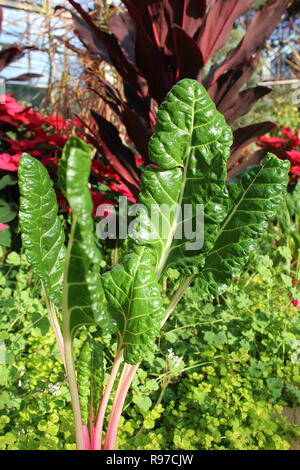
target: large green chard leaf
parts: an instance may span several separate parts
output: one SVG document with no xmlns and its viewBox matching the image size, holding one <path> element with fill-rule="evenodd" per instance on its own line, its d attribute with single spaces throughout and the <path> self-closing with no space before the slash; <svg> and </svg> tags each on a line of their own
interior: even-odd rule
<svg viewBox="0 0 300 470">
<path fill-rule="evenodd" d="M 156 132 L 149 142 L 149 158 L 157 167 L 149 167 L 143 172 L 142 185 L 139 201 L 144 206 L 139 208 L 139 224 L 135 239 L 138 246 L 126 258 L 123 264 L 115 267 L 108 273 L 103 276 L 107 300 L 112 308 L 114 317 L 117 321 L 120 337 L 120 347 L 124 347 L 124 355 L 127 362 L 134 364 L 142 359 L 145 353 L 152 348 L 160 327 L 160 321 L 164 314 L 159 286 L 156 282 L 171 264 L 175 264 L 186 272 L 197 272 L 204 263 L 205 253 L 213 246 L 218 230 L 227 213 L 228 197 L 225 181 L 226 175 L 226 164 L 232 140 L 231 130 L 226 124 L 222 115 L 217 111 L 213 102 L 203 87 L 196 81 L 185 79 L 174 86 L 158 110 Z M 186 243 L 195 240 L 176 239 L 183 223 L 188 218 L 192 218 L 195 226 L 196 204 L 204 205 L 204 246 L 196 250 L 186 250 Z M 185 204 L 190 204 L 193 209 L 192 214 L 185 213 L 181 219 L 176 207 L 183 208 Z M 170 210 L 169 224 L 165 225 L 163 233 L 160 225 Z M 159 216 L 155 223 L 150 219 L 151 211 Z M 153 237 L 149 240 L 149 231 Z"/>
<path fill-rule="evenodd" d="M 140 247 L 135 247 L 134 251 L 126 256 L 122 264 L 114 266 L 112 270 L 103 275 L 103 281 L 107 298 L 112 309 L 112 314 L 117 322 L 120 338 L 119 347 L 124 349 L 124 357 L 126 361 L 131 364 L 135 364 L 141 361 L 145 354 L 153 349 L 155 340 L 160 328 L 160 321 L 163 317 L 164 313 L 164 309 L 162 303 L 161 288 L 156 281 L 156 275 L 153 267 L 155 264 L 155 256 L 150 248 Z"/>
<path fill-rule="evenodd" d="M 60 307 L 62 282 L 63 276 L 63 268 L 65 256 L 64 235 L 61 222 L 58 216 L 58 207 L 55 193 L 52 186 L 52 182 L 45 167 L 39 161 L 27 154 L 23 154 L 20 159 L 18 173 L 20 192 L 20 210 L 19 214 L 20 226 L 22 234 L 22 240 L 28 260 L 31 265 L 34 272 L 42 281 L 44 285 L 48 296 L 53 303 Z"/>
<path fill-rule="evenodd" d="M 109 321 L 100 274 L 100 264 L 102 257 L 95 240 L 92 213 L 93 206 L 88 184 L 91 161 L 91 148 L 79 138 L 71 137 L 63 151 L 62 161 L 59 170 L 59 182 L 72 210 L 73 222 L 68 244 L 63 289 L 63 309 L 69 323 L 69 328 L 73 335 L 79 325 L 96 323 L 103 327 L 107 327 Z"/>
<path fill-rule="evenodd" d="M 288 182 L 289 162 L 281 160 L 269 153 L 259 166 L 252 167 L 236 178 L 235 182 L 228 184 L 230 199 L 230 210 L 219 232 L 213 248 L 207 256 L 204 268 L 198 276 L 197 284 L 203 298 L 210 299 L 223 292 L 246 263 L 250 254 L 256 246 L 257 239 L 266 230 L 269 219 L 275 215 L 277 207 L 281 204 Z"/>
<path fill-rule="evenodd" d="M 156 132 L 150 140 L 149 149 L 150 160 L 161 168 L 148 167 L 144 172 L 142 179 L 142 189 L 138 201 L 146 206 L 147 210 L 140 209 L 141 228 L 135 241 L 142 245 L 147 244 L 155 248 L 158 278 L 172 263 L 189 272 L 197 272 L 204 262 L 205 255 L 213 246 L 219 227 L 227 214 L 228 196 L 225 183 L 226 175 L 226 164 L 232 142 L 232 133 L 224 118 L 216 109 L 215 105 L 202 85 L 193 80 L 185 79 L 177 83 L 168 94 L 164 103 L 160 106 L 157 116 Z M 203 205 L 204 213 L 204 247 L 187 249 L 186 242 L 190 243 L 196 240 L 189 240 L 184 236 L 183 223 L 192 218 L 192 225 L 196 228 L 196 204 Z M 169 220 L 165 219 L 168 210 L 177 206 L 184 212 L 181 219 L 180 212 L 172 211 Z M 156 223 L 151 222 L 149 216 L 151 208 L 159 215 Z M 153 232 L 153 240 L 147 240 L 147 229 Z M 192 212 L 182 210 L 186 204 L 191 204 Z M 164 220 L 166 229 L 163 233 L 160 225 Z M 162 210 L 161 204 L 165 204 L 166 211 Z M 196 229 L 201 231 L 201 223 Z"/>
</svg>

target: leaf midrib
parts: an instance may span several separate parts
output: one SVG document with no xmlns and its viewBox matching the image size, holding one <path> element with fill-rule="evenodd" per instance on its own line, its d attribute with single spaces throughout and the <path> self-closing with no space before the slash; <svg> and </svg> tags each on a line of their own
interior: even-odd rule
<svg viewBox="0 0 300 470">
<path fill-rule="evenodd" d="M 225 230 L 226 227 L 234 215 L 238 210 L 239 207 L 246 197 L 246 196 L 250 189 L 255 183 L 256 180 L 261 174 L 265 168 L 265 162 L 262 162 L 261 167 L 247 188 L 243 193 L 237 204 L 235 206 L 230 215 L 226 220 L 224 224 L 221 227 L 216 238 L 215 243 L 216 244 L 219 238 Z M 216 253 L 220 250 L 218 249 L 214 250 L 213 250 L 209 253 L 210 257 L 213 253 Z M 242 185 L 241 183 L 242 190 L 243 189 L 244 189 Z"/>
<path fill-rule="evenodd" d="M 194 128 L 195 116 L 195 107 L 196 103 L 195 96 L 195 91 L 193 87 L 193 106 L 191 107 L 192 111 L 192 119 L 190 132 L 189 139 L 189 143 L 187 153 L 187 157 L 185 161 L 183 176 L 180 194 L 177 206 L 181 207 L 185 190 L 187 179 L 187 173 L 190 159 L 192 151 L 192 140 Z M 163 251 L 163 255 L 160 260 L 157 270 L 157 279 L 159 280 L 162 274 L 164 267 L 169 255 L 171 248 L 172 243 L 178 224 L 178 220 L 181 211 L 179 210 L 177 213 L 172 225 L 169 236 L 167 242 Z"/>
</svg>

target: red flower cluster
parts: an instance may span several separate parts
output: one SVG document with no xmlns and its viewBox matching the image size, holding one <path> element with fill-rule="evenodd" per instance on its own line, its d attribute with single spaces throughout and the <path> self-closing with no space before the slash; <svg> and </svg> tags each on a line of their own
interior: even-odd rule
<svg viewBox="0 0 300 470">
<path fill-rule="evenodd" d="M 298 300 L 294 299 L 292 300 L 293 306 L 300 308 L 300 302 Z"/>
<path fill-rule="evenodd" d="M 62 148 L 69 136 L 69 130 L 72 126 L 76 126 L 76 122 L 66 121 L 63 126 L 61 124 L 62 118 L 51 116 L 47 118 L 29 108 L 24 107 L 11 96 L 8 95 L 0 96 L 0 133 L 3 147 L 3 151 L 0 154 L 0 170 L 17 171 L 19 158 L 23 152 L 28 152 L 33 156 L 40 159 L 44 163 L 51 166 L 55 166 Z M 15 140 L 11 139 L 7 134 L 7 130 L 17 130 L 19 139 Z"/>
<path fill-rule="evenodd" d="M 79 128 L 81 124 L 76 120 L 65 120 L 60 116 L 53 116 L 46 117 L 29 108 L 24 107 L 11 96 L 7 95 L 0 97 L 0 136 L 1 140 L 0 157 L 0 170 L 12 172 L 16 172 L 18 168 L 18 163 L 22 153 L 26 152 L 38 159 L 47 167 L 50 169 L 51 176 L 55 178 L 58 165 L 62 149 L 74 128 Z M 97 159 L 94 159 L 91 168 L 91 174 L 97 181 L 105 183 L 112 191 L 117 192 L 125 196 L 134 203 L 135 199 L 130 191 L 121 181 L 119 176 L 113 172 L 110 166 L 105 165 Z M 104 192 L 91 191 L 92 196 L 94 203 L 94 214 L 100 203 L 107 203 Z M 61 208 L 66 211 L 68 210 L 67 202 L 60 193 L 58 196 L 58 201 Z M 17 136 L 17 140 L 12 139 L 8 131 L 13 130 Z"/>
<path fill-rule="evenodd" d="M 300 129 L 296 129 L 294 133 L 289 127 L 285 127 L 279 131 L 279 136 L 266 136 L 260 137 L 257 141 L 257 145 L 275 154 L 280 158 L 285 160 L 289 160 L 291 164 L 291 168 L 290 170 L 291 176 L 290 180 L 294 181 L 300 178 Z"/>
</svg>

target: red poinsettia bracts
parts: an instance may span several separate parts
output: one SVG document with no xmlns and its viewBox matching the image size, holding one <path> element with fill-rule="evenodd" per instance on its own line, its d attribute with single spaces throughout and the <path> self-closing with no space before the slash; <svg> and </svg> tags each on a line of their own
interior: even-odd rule
<svg viewBox="0 0 300 470">
<path fill-rule="evenodd" d="M 50 175 L 56 179 L 56 173 L 62 149 L 69 137 L 73 129 L 80 128 L 81 124 L 79 120 L 65 120 L 60 116 L 53 115 L 46 117 L 30 109 L 23 106 L 19 103 L 10 95 L 0 96 L 0 135 L 2 144 L 0 148 L 0 171 L 16 172 L 18 169 L 18 163 L 22 153 L 26 152 L 38 159 L 48 168 Z M 109 165 L 105 165 L 95 158 L 92 163 L 91 170 L 92 177 L 97 181 L 103 183 L 113 191 L 127 197 L 130 201 L 135 202 L 136 200 L 130 190 L 121 180 L 118 174 L 114 173 L 112 169 Z M 105 192 L 90 191 L 94 202 L 94 216 L 98 206 L 103 203 L 113 203 L 105 198 Z M 62 195 L 58 191 L 57 196 L 59 205 L 64 212 L 69 210 L 67 202 Z M 17 141 L 12 138 L 8 131 L 13 131 L 17 136 Z"/>
<path fill-rule="evenodd" d="M 289 160 L 291 164 L 290 174 L 290 180 L 293 181 L 297 180 L 300 176 L 300 129 L 296 129 L 294 133 L 289 127 L 285 127 L 279 130 L 279 136 L 266 136 L 260 137 L 257 141 L 257 145 L 262 148 L 275 154 L 280 158 Z"/>
</svg>

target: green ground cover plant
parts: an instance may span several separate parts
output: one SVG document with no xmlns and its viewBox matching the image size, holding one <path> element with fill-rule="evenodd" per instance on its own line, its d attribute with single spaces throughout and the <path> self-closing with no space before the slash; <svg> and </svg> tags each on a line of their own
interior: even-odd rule
<svg viewBox="0 0 300 470">
<path fill-rule="evenodd" d="M 289 301 L 294 292 L 286 270 L 286 253 L 284 239 L 278 240 L 278 249 L 270 251 L 274 237 L 273 225 L 260 243 L 260 249 L 242 274 L 225 294 L 212 303 L 203 303 L 191 289 L 187 292 L 162 331 L 160 340 L 153 352 L 148 354 L 132 383 L 120 423 L 118 438 L 118 449 L 277 449 L 284 450 L 290 447 L 292 438 L 299 436 L 299 430 L 282 419 L 282 407 L 299 405 L 299 331 L 300 327 L 298 310 Z M 51 329 L 37 279 L 24 257 L 12 251 L 1 265 L 1 327 L 0 336 L 6 348 L 6 364 L 0 364 L 0 397 L 1 449 L 76 449 L 70 398 L 54 334 Z M 111 367 L 115 346 L 109 336 L 104 338 L 107 345 L 107 363 L 106 380 Z M 83 331 L 75 342 L 77 352 L 88 337 L 93 337 L 95 332 Z M 167 283 L 172 289 L 178 273 L 171 271 Z"/>
</svg>

